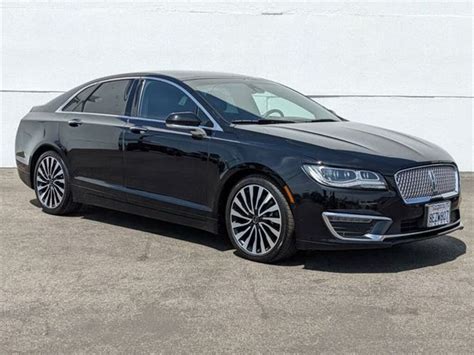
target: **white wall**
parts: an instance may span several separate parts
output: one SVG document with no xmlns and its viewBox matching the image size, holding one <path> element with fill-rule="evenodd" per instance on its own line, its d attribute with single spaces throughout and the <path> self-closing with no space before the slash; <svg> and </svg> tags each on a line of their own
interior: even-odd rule
<svg viewBox="0 0 474 355">
<path fill-rule="evenodd" d="M 41 104 L 58 94 L 50 91 L 63 91 L 93 78 L 115 73 L 153 69 L 188 69 L 226 71 L 266 77 L 289 85 L 309 95 L 330 95 L 317 100 L 349 119 L 377 125 L 417 135 L 441 145 L 451 153 L 464 171 L 472 171 L 474 154 L 472 114 L 473 96 L 472 73 L 472 5 L 468 2 L 367 2 L 299 3 L 281 2 L 241 3 L 178 3 L 137 2 L 121 3 L 102 1 L 87 4 L 75 2 L 16 2 L 1 2 L 2 17 L 1 136 L 0 166 L 14 166 L 14 135 L 19 119 L 34 105 Z"/>
</svg>

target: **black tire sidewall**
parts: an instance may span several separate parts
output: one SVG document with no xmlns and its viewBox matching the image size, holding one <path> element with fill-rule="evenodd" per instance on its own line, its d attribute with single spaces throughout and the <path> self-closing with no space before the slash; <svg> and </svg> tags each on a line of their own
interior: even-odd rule
<svg viewBox="0 0 474 355">
<path fill-rule="evenodd" d="M 292 225 L 289 229 L 289 218 L 293 218 L 288 204 L 281 190 L 269 179 L 265 177 L 256 175 L 257 176 L 252 175 L 239 181 L 233 188 L 230 193 L 226 202 L 225 219 L 228 236 L 236 250 L 237 254 L 243 257 L 254 261 L 263 262 L 270 262 L 277 259 L 284 243 L 289 241 L 287 239 L 292 238 L 293 230 Z M 231 224 L 230 211 L 232 202 L 235 196 L 241 189 L 248 185 L 259 185 L 270 191 L 270 192 L 278 203 L 282 217 L 282 224 L 280 237 L 275 247 L 269 253 L 262 255 L 253 255 L 248 253 L 239 246 L 233 235 Z"/>
<path fill-rule="evenodd" d="M 47 213 L 56 215 L 61 214 L 67 209 L 68 205 L 70 205 L 72 198 L 69 175 L 67 167 L 62 158 L 59 154 L 53 151 L 47 151 L 41 155 L 37 161 L 34 172 L 33 181 L 34 188 L 37 199 L 41 206 L 43 211 Z M 60 204 L 56 208 L 52 209 L 47 207 L 42 204 L 38 193 L 36 179 L 37 175 L 37 171 L 41 163 L 45 158 L 50 156 L 54 158 L 58 161 L 62 168 L 64 173 L 65 187 L 65 192 L 64 197 Z"/>
</svg>

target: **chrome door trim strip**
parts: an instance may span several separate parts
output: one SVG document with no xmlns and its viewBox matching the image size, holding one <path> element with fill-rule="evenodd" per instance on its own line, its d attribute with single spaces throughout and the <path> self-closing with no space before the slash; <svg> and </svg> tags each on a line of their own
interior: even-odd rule
<svg viewBox="0 0 474 355">
<path fill-rule="evenodd" d="M 150 126 L 144 126 L 149 132 L 153 132 L 172 133 L 180 135 L 191 136 L 192 136 L 192 134 L 187 132 L 184 132 L 173 130 L 163 128 L 159 128 Z M 130 124 L 126 126 L 127 130 L 128 128 L 135 126 Z M 192 129 L 192 127 L 189 128 Z"/>
<path fill-rule="evenodd" d="M 59 113 L 75 115 L 77 114 L 79 115 L 98 116 L 112 117 L 115 118 L 128 120 L 130 117 L 131 116 L 121 115 L 116 115 L 101 113 L 80 112 L 71 111 L 57 111 L 54 113 Z"/>
<path fill-rule="evenodd" d="M 139 120 L 143 121 L 154 122 L 161 123 L 165 124 L 166 122 L 165 120 L 157 119 L 152 119 L 146 118 L 135 116 L 130 116 L 129 119 Z"/>
</svg>

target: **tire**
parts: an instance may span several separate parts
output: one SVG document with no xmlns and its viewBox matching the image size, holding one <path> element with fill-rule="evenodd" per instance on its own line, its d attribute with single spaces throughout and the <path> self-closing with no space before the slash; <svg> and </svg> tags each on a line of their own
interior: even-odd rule
<svg viewBox="0 0 474 355">
<path fill-rule="evenodd" d="M 292 256 L 296 251 L 294 235 L 294 220 L 289 204 L 281 191 L 273 181 L 263 176 L 257 175 L 251 175 L 238 182 L 229 195 L 226 205 L 226 226 L 229 237 L 238 255 L 254 261 L 268 263 L 275 262 Z"/>
<path fill-rule="evenodd" d="M 47 151 L 40 156 L 35 167 L 33 179 L 35 193 L 38 200 L 41 205 L 43 211 L 49 214 L 58 215 L 63 215 L 68 214 L 78 209 L 81 206 L 73 201 L 72 193 L 70 183 L 70 176 L 66 165 L 59 154 L 53 151 Z"/>
</svg>

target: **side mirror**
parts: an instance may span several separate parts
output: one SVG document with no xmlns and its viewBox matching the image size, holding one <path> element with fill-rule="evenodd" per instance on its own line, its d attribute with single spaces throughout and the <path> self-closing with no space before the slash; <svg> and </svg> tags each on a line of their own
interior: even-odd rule
<svg viewBox="0 0 474 355">
<path fill-rule="evenodd" d="M 194 112 L 180 112 L 178 113 L 173 113 L 168 116 L 166 120 L 166 125 L 170 127 L 181 128 L 192 127 L 196 127 L 200 126 L 201 122 L 201 121 Z"/>
</svg>

